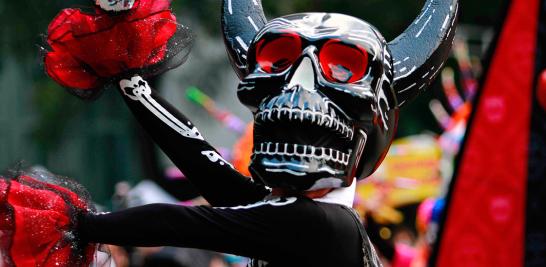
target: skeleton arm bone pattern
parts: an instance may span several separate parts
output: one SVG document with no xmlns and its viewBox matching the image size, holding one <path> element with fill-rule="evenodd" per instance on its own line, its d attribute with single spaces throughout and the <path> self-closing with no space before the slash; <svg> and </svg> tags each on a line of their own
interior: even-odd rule
<svg viewBox="0 0 546 267">
<path fill-rule="evenodd" d="M 242 205 L 256 202 L 262 199 L 270 192 L 262 186 L 254 183 L 248 178 L 236 171 L 226 160 L 222 158 L 210 144 L 206 142 L 195 126 L 182 114 L 170 105 L 157 94 L 141 76 L 134 76 L 130 79 L 124 79 L 120 81 L 119 86 L 121 94 L 137 119 L 152 138 L 175 164 L 198 189 L 203 196 L 213 205 L 219 206 Z M 245 192 L 242 196 L 239 192 Z"/>
<path fill-rule="evenodd" d="M 122 80 L 120 83 L 120 87 L 125 95 L 134 101 L 138 101 L 142 104 L 168 126 L 183 136 L 188 138 L 192 138 L 200 140 L 204 140 L 199 132 L 188 120 L 187 125 L 183 123 L 170 113 L 151 97 L 151 89 L 146 81 L 139 76 L 135 76 L 129 80 Z"/>
</svg>

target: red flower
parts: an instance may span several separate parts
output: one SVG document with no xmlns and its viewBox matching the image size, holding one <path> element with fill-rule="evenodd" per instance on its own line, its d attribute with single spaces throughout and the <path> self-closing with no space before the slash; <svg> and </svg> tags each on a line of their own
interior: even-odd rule
<svg viewBox="0 0 546 267">
<path fill-rule="evenodd" d="M 119 13 L 110 13 L 97 8 L 94 14 L 86 14 L 77 9 L 63 9 L 50 24 L 48 30 L 48 43 L 53 50 L 45 54 L 45 68 L 49 76 L 63 86 L 74 89 L 83 90 L 99 90 L 114 78 L 131 71 L 136 71 L 160 63 L 165 59 L 167 50 L 167 43 L 175 34 L 177 30 L 176 18 L 170 10 L 170 0 L 137 0 L 134 7 L 130 10 Z"/>
</svg>

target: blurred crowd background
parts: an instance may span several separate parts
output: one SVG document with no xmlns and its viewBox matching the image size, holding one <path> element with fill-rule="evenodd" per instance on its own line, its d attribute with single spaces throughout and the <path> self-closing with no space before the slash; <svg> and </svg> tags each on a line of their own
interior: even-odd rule
<svg viewBox="0 0 546 267">
<path fill-rule="evenodd" d="M 28 166 L 37 166 L 77 180 L 87 187 L 97 204 L 109 211 L 157 201 L 188 204 L 201 204 L 195 191 L 144 134 L 118 95 L 110 89 L 96 102 L 84 102 L 70 95 L 46 76 L 43 70 L 41 48 L 48 23 L 63 8 L 72 7 L 90 8 L 90 0 L 0 1 L 0 168 L 9 168 L 23 161 Z M 393 239 L 415 247 L 423 237 L 419 229 L 419 206 L 426 199 L 436 199 L 441 196 L 453 168 L 453 162 L 470 107 L 466 103 L 471 100 L 481 73 L 480 62 L 492 38 L 502 5 L 501 0 L 463 1 L 455 52 L 442 76 L 424 96 L 407 106 L 401 116 L 397 139 L 385 164 L 375 176 L 360 185 L 355 207 L 377 224 L 378 238 L 391 243 Z M 195 36 L 195 46 L 186 64 L 153 82 L 166 98 L 191 118 L 208 140 L 222 151 L 227 158 L 240 161 L 243 170 L 248 142 L 244 134 L 251 119 L 250 113 L 236 100 L 235 89 L 238 81 L 229 64 L 220 34 L 220 0 L 174 0 L 173 7 L 180 23 L 190 27 Z M 374 0 L 360 1 L 338 0 L 262 0 L 266 13 L 271 18 L 298 12 L 314 11 L 344 13 L 362 18 L 375 25 L 389 41 L 403 31 L 419 12 L 425 0 Z M 109 247 L 113 259 L 121 266 L 232 266 L 244 265 L 244 259 L 194 250 L 165 248 L 147 249 Z"/>
</svg>

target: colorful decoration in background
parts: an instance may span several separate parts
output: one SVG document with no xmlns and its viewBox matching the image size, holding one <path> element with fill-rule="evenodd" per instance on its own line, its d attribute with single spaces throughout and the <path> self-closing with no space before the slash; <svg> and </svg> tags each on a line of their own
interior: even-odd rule
<svg viewBox="0 0 546 267">
<path fill-rule="evenodd" d="M 471 62 L 467 42 L 459 37 L 454 43 L 453 54 L 458 66 L 457 70 L 460 75 L 460 83 L 463 90 L 459 90 L 456 85 L 455 72 L 452 68 L 448 67 L 444 68 L 441 75 L 443 92 L 449 106 L 445 108 L 440 100 L 435 100 L 431 101 L 430 108 L 433 114 L 444 131 L 440 136 L 438 140 L 442 149 L 447 156 L 451 158 L 449 161 L 451 162 L 459 150 L 465 134 L 468 121 L 472 108 L 472 103 L 476 94 L 478 82 L 475 75 L 482 66 L 476 66 Z M 451 176 L 450 172 L 444 175 Z M 462 96 L 460 92 L 464 93 Z"/>
<path fill-rule="evenodd" d="M 472 115 L 471 123 L 447 200 L 446 213 L 439 235 L 438 243 L 430 264 L 441 267 L 458 266 L 546 266 L 546 184 L 546 111 L 544 107 L 543 71 L 546 67 L 546 0 L 511 0 L 503 26 L 493 47 L 492 58 Z"/>
<path fill-rule="evenodd" d="M 467 41 L 460 36 L 454 41 L 453 55 L 458 67 L 457 71 L 460 75 L 461 91 L 457 87 L 455 77 L 455 71 L 449 67 L 444 68 L 441 75 L 443 92 L 448 104 L 446 108 L 439 99 L 431 101 L 430 108 L 443 130 L 442 134 L 437 137 L 426 135 L 414 136 L 397 140 L 393 143 L 392 147 L 383 164 L 372 179 L 366 180 L 359 184 L 355 205 L 363 214 L 367 211 L 373 215 L 376 222 L 384 224 L 400 224 L 404 219 L 403 215 L 397 208 L 407 205 L 419 203 L 428 198 L 438 197 L 452 174 L 454 158 L 457 154 L 465 134 L 466 128 L 472 107 L 471 103 L 476 93 L 478 83 L 475 77 L 480 67 L 471 62 Z"/>
<path fill-rule="evenodd" d="M 461 82 L 463 87 L 464 95 L 464 99 L 468 101 L 474 98 L 477 92 L 479 84 L 476 78 L 480 75 L 481 66 L 478 59 L 476 62 L 472 62 L 467 42 L 467 41 L 460 38 L 455 40 L 453 48 L 453 53 L 456 60 L 458 64 L 459 72 L 461 76 Z"/>
<path fill-rule="evenodd" d="M 455 110 L 459 107 L 463 105 L 465 101 L 458 91 L 457 87 L 455 83 L 455 74 L 452 68 L 446 67 L 442 72 L 441 78 L 444 92 L 450 106 L 452 108 Z"/>
<path fill-rule="evenodd" d="M 245 132 L 239 139 L 236 143 L 233 148 L 232 158 L 232 162 L 235 168 L 242 174 L 250 177 L 251 175 L 249 169 L 253 147 L 253 123 L 249 123 L 246 128 Z"/>
<path fill-rule="evenodd" d="M 440 171 L 441 149 L 434 136 L 422 135 L 395 140 L 383 164 L 371 178 L 360 182 L 357 187 L 357 195 L 355 201 L 355 207 L 362 214 L 368 213 L 373 216 L 375 221 L 381 224 L 400 224 L 404 219 L 403 215 L 396 208 L 407 205 L 419 203 L 430 197 L 437 197 L 440 193 L 442 181 Z"/>
<path fill-rule="evenodd" d="M 416 227 L 419 233 L 425 234 L 432 223 L 439 223 L 439 218 L 445 204 L 443 199 L 428 198 L 422 202 L 419 206 L 417 211 L 416 222 Z"/>
<path fill-rule="evenodd" d="M 246 123 L 241 119 L 229 111 L 219 108 L 214 100 L 196 87 L 191 87 L 187 89 L 186 94 L 189 100 L 204 108 L 208 113 L 226 128 L 239 135 L 240 137 L 234 145 L 232 151 L 225 151 L 222 155 L 226 155 L 230 160 L 238 171 L 242 174 L 250 177 L 251 175 L 248 169 L 250 164 L 253 146 L 253 123 Z"/>
<path fill-rule="evenodd" d="M 216 102 L 198 88 L 196 87 L 191 87 L 186 90 L 186 95 L 189 100 L 197 104 L 202 107 L 214 118 L 221 123 L 228 129 L 236 133 L 241 135 L 245 133 L 246 127 L 246 123 L 238 117 L 232 113 L 226 110 L 221 109 L 217 106 Z"/>
</svg>

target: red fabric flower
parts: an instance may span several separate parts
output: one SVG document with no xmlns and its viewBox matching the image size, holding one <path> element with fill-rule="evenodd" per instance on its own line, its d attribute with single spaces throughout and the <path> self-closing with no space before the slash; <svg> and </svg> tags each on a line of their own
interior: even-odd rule
<svg viewBox="0 0 546 267">
<path fill-rule="evenodd" d="M 176 18 L 170 10 L 170 0 L 138 0 L 132 9 L 119 13 L 110 13 L 97 8 L 94 14 L 86 14 L 77 9 L 63 9 L 50 24 L 48 30 L 48 43 L 53 50 L 45 54 L 45 68 L 49 76 L 61 85 L 69 88 L 83 90 L 100 89 L 114 78 L 129 71 L 136 71 L 159 63 L 164 60 L 167 52 L 167 43 L 175 34 L 177 30 Z"/>
<path fill-rule="evenodd" d="M 94 245 L 90 244 L 83 247 L 78 247 L 78 241 L 73 232 L 75 228 L 73 216 L 87 212 L 87 204 L 74 193 L 64 188 L 42 182 L 28 176 L 22 176 L 14 180 L 0 179 L 0 232 L 1 236 L 0 249 L 3 263 L 7 266 L 43 266 L 78 267 L 89 266 L 95 249 Z"/>
</svg>

